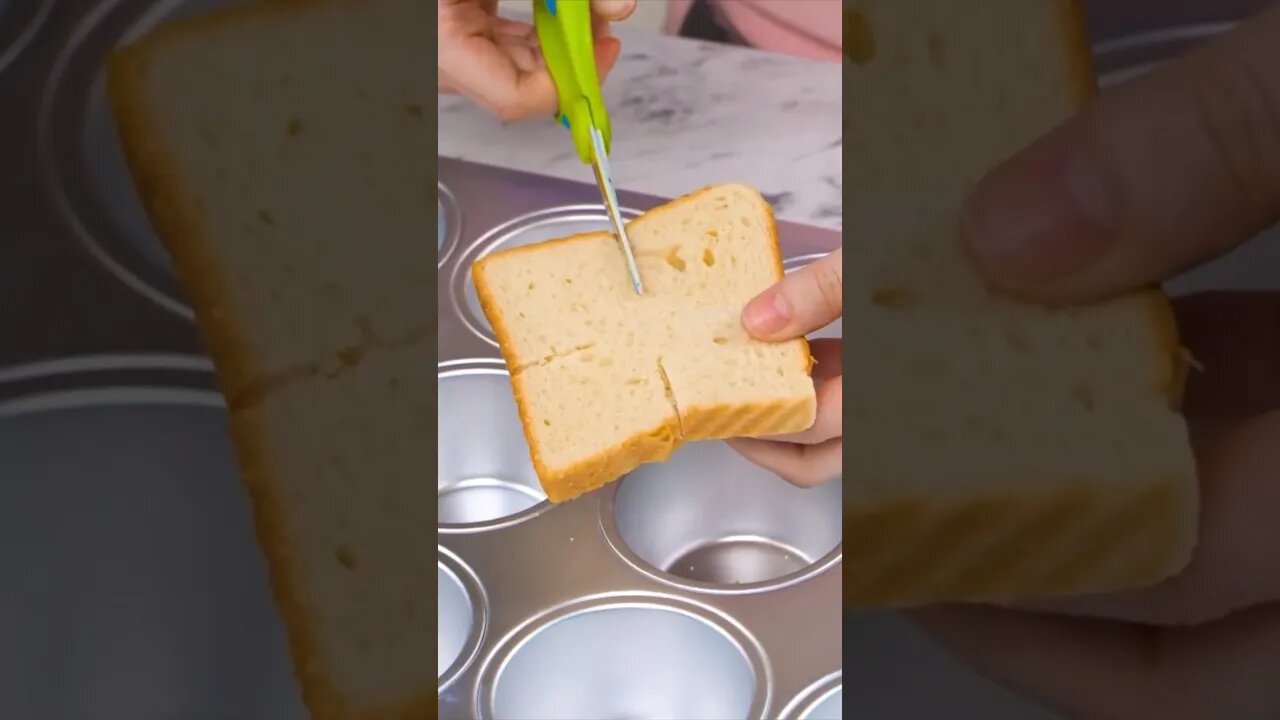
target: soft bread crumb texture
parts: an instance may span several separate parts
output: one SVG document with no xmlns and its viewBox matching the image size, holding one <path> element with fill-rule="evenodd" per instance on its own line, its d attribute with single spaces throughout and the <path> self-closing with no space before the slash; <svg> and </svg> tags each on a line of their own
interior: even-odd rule
<svg viewBox="0 0 1280 720">
<path fill-rule="evenodd" d="M 255 382 L 331 361 L 342 351 L 374 341 L 396 343 L 426 337 L 434 324 L 422 311 L 432 303 L 436 248 L 424 239 L 435 222 L 437 186 L 427 160 L 435 145 L 434 130 L 422 113 L 432 106 L 434 85 L 425 74 L 403 72 L 421 62 L 421 31 L 435 22 L 426 4 L 401 0 L 270 0 L 238 5 L 172 23 L 113 54 L 108 65 L 109 94 L 129 166 L 156 229 L 172 253 L 210 345 L 228 347 L 220 371 L 229 396 L 237 398 Z M 306 288 L 306 303 L 293 301 L 298 288 Z"/>
<path fill-rule="evenodd" d="M 424 718 L 437 712 L 430 691 L 434 648 L 430 564 L 432 496 L 424 475 L 435 450 L 427 434 L 434 424 L 435 319 L 423 310 L 433 306 L 435 251 L 427 240 L 435 223 L 434 130 L 425 114 L 434 102 L 429 77 L 403 69 L 421 65 L 423 34 L 434 22 L 425 3 L 407 0 L 270 0 L 235 5 L 164 25 L 111 55 L 107 68 L 108 92 L 129 168 L 153 226 L 173 256 L 228 402 L 240 471 L 253 503 L 258 539 L 267 557 L 275 600 L 287 625 L 291 654 L 306 706 L 313 718 Z"/>
<path fill-rule="evenodd" d="M 654 209 L 629 223 L 627 230 L 645 287 L 644 295 L 634 293 L 617 240 L 609 233 L 591 233 L 503 250 L 477 260 L 472 273 L 483 310 L 495 331 L 508 367 L 535 470 L 548 497 L 558 503 L 599 487 L 644 463 L 662 461 L 683 441 L 796 432 L 812 425 L 816 407 L 807 343 L 803 339 L 773 344 L 749 338 L 740 320 L 745 304 L 784 275 L 772 211 L 758 192 L 742 185 L 730 184 L 706 187 Z"/>
<path fill-rule="evenodd" d="M 372 352 L 354 367 L 334 377 L 310 379 L 288 386 L 237 412 L 232 423 L 237 445 L 249 460 L 243 472 L 259 514 L 259 540 L 273 563 L 278 600 L 292 624 L 306 628 L 295 641 L 303 652 L 294 660 L 302 677 L 316 688 L 307 700 L 323 702 L 324 712 L 311 708 L 314 715 L 338 717 L 362 716 L 358 709 L 380 707 L 390 699 L 411 699 L 411 705 L 428 703 L 428 674 L 435 662 L 435 577 L 429 561 L 436 532 L 427 515 L 436 502 L 434 486 L 426 478 L 435 450 L 429 435 L 436 423 L 435 342 L 425 342 L 410 347 Z"/>
<path fill-rule="evenodd" d="M 1177 342 L 1166 299 L 1155 290 L 1085 307 L 1053 309 L 1016 302 L 986 288 L 963 254 L 957 228 L 961 201 L 985 171 L 1073 113 L 1091 94 L 1091 71 L 1077 7 L 1064 0 L 943 3 L 926 0 L 854 0 L 845 6 L 856 47 L 845 62 L 846 92 L 859 101 L 846 120 L 847 176 L 845 326 L 857 328 L 857 340 L 845 352 L 845 439 L 853 459 L 844 499 L 844 600 L 848 607 L 896 607 L 958 601 L 996 601 L 1102 592 L 1152 584 L 1184 568 L 1195 544 L 1198 499 L 1195 469 L 1184 421 L 1170 407 L 1180 376 Z"/>
</svg>

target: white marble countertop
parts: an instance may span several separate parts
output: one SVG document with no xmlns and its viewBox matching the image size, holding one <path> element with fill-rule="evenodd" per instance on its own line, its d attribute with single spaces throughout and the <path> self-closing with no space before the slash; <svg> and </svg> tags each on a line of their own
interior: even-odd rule
<svg viewBox="0 0 1280 720">
<path fill-rule="evenodd" d="M 627 30 L 624 24 L 614 30 L 623 43 L 622 55 L 605 83 L 604 94 L 613 126 L 612 170 L 615 183 L 621 189 L 671 198 L 711 182 L 741 182 L 757 188 L 772 201 L 779 219 L 831 228 L 841 228 L 842 101 L 840 64 L 769 54 L 749 49 L 670 37 L 643 30 Z M 438 110 L 440 155 L 591 183 L 591 171 L 578 160 L 566 131 L 548 119 L 534 119 L 505 126 L 461 97 L 441 96 Z"/>
</svg>

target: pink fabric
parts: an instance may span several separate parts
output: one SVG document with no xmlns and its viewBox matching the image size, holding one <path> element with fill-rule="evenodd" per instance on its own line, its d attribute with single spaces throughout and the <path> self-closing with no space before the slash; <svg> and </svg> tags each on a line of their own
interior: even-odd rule
<svg viewBox="0 0 1280 720">
<path fill-rule="evenodd" d="M 723 25 L 753 47 L 770 51 L 824 60 L 839 61 L 841 57 L 842 9 L 841 0 L 709 0 Z M 668 34 L 676 34 L 694 0 L 669 0 L 663 31 Z"/>
</svg>

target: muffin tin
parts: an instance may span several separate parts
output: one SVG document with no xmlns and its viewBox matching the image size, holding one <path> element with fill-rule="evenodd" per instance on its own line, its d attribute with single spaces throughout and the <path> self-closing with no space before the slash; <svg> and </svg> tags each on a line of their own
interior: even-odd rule
<svg viewBox="0 0 1280 720">
<path fill-rule="evenodd" d="M 662 464 L 644 465 L 615 483 L 565 504 L 547 503 L 530 462 L 502 359 L 475 297 L 469 269 L 474 260 L 498 249 L 610 227 L 594 186 L 439 158 L 441 198 L 450 198 L 461 211 L 441 231 L 439 370 L 439 710 L 444 718 L 758 718 L 840 718 L 840 657 L 841 481 L 803 491 L 748 463 L 720 442 L 687 443 Z M 798 269 L 840 245 L 836 231 L 779 223 L 786 268 Z M 619 199 L 629 218 L 663 200 L 621 191 Z"/>
</svg>

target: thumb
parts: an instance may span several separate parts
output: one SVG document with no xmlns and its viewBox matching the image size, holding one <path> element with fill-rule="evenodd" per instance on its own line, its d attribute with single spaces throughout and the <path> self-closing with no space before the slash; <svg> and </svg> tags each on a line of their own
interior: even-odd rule
<svg viewBox="0 0 1280 720">
<path fill-rule="evenodd" d="M 752 300 L 744 310 L 742 318 L 743 324 L 750 334 L 759 339 L 771 341 L 781 341 L 802 336 L 823 327 L 842 315 L 842 251 L 836 250 L 788 275 Z"/>
<path fill-rule="evenodd" d="M 961 231 L 976 263 L 993 284 L 1034 299 L 1053 301 L 1087 300 L 1154 283 L 1225 252 L 1280 219 L 1280 10 L 1278 6 L 1211 44 L 1104 97 L 1027 150 L 999 166 L 978 184 L 965 209 Z"/>
</svg>

